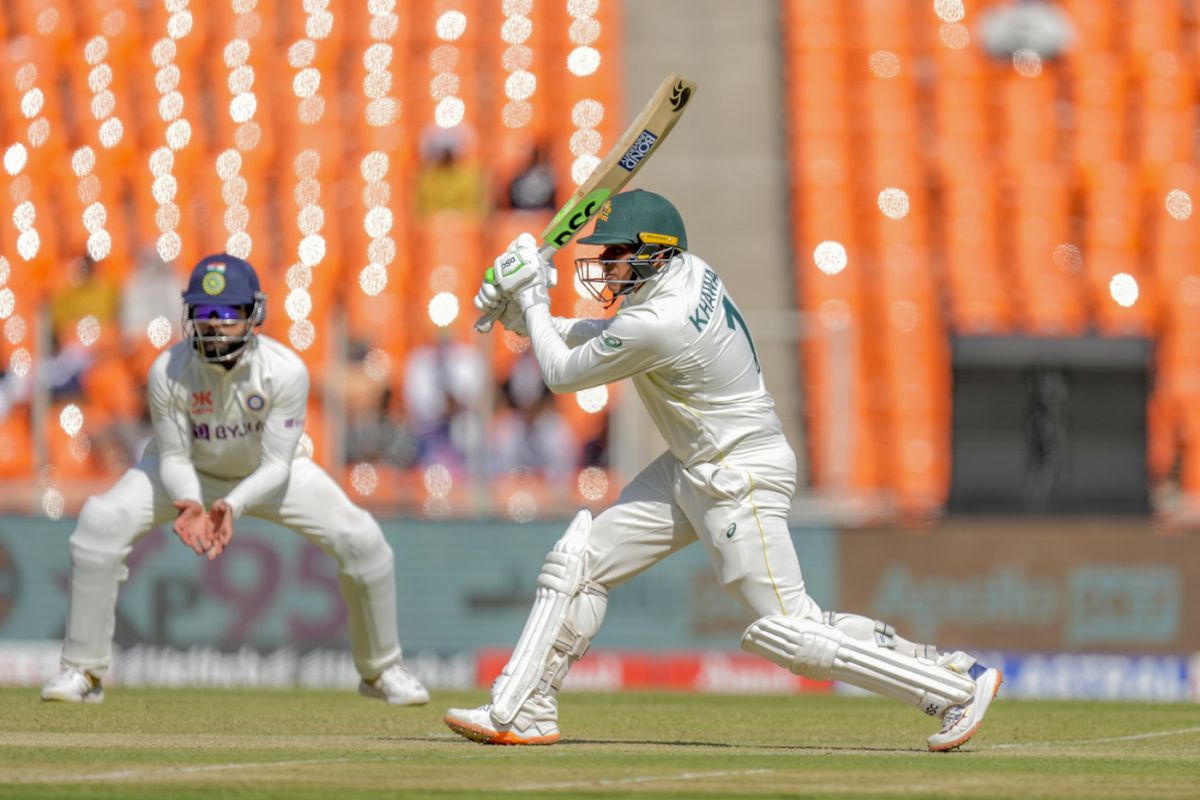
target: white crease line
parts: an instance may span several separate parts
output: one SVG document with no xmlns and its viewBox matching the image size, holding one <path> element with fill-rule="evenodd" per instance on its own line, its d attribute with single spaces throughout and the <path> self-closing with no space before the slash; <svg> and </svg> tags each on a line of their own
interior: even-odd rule
<svg viewBox="0 0 1200 800">
<path fill-rule="evenodd" d="M 1080 740 L 1069 740 L 1045 742 L 1012 743 L 992 745 L 986 749 L 1017 749 L 1041 747 L 1083 745 L 1131 741 L 1194 733 L 1200 733 L 1200 726 L 1178 730 L 1151 732 L 1123 736 L 1099 738 Z"/>
<path fill-rule="evenodd" d="M 76 775 L 41 776 L 16 779 L 12 781 L 0 781 L 0 783 L 71 783 L 120 780 L 125 778 L 163 776 L 255 768 L 285 767 L 318 764 L 346 763 L 351 760 L 347 758 L 334 758 L 252 763 L 236 763 L 145 769 L 138 769 Z"/>
<path fill-rule="evenodd" d="M 638 776 L 626 778 L 552 783 L 528 784 L 511 787 L 507 787 L 505 791 L 531 791 L 557 789 L 612 786 L 667 781 L 695 780 L 699 779 L 755 775 L 773 773 L 773 769 L 745 770 L 704 772 L 688 772 L 672 775 Z"/>
</svg>

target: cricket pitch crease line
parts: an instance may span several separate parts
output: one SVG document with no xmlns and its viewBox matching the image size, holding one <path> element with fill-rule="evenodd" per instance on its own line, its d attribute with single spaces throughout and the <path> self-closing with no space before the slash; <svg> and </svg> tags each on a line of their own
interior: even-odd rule
<svg viewBox="0 0 1200 800">
<path fill-rule="evenodd" d="M 422 757 L 418 754 L 408 755 L 374 755 L 361 758 L 342 757 L 338 758 L 293 760 L 249 763 L 239 762 L 219 764 L 184 766 L 164 766 L 71 775 L 36 776 L 7 779 L 0 778 L 0 785 L 44 783 L 49 784 L 63 784 L 116 781 L 132 779 L 150 780 L 178 775 L 266 768 L 329 764 L 356 764 L 410 761 Z M 454 756 L 457 761 L 489 758 L 493 753 L 473 753 Z"/>
<path fill-rule="evenodd" d="M 1191 727 L 1191 728 L 1143 733 L 1112 737 L 1108 737 L 1080 740 L 1069 740 L 1049 742 L 1007 743 L 992 745 L 985 749 L 1021 749 L 1043 747 L 1085 745 L 1132 741 L 1195 733 L 1200 733 L 1200 727 Z"/>
<path fill-rule="evenodd" d="M 15 779 L 12 783 L 69 783 L 120 780 L 130 778 L 160 776 L 167 776 L 175 774 L 189 774 L 255 768 L 285 767 L 318 764 L 348 763 L 352 759 L 344 758 L 294 760 L 286 761 L 250 763 L 237 763 L 134 769 L 76 775 L 41 776 Z"/>
<path fill-rule="evenodd" d="M 683 781 L 727 777 L 738 777 L 774 773 L 774 769 L 752 769 L 748 770 L 714 771 L 708 772 L 687 772 L 671 775 L 636 776 L 625 778 L 530 784 L 508 787 L 505 791 L 531 791 L 610 786 L 647 783 L 652 782 Z"/>
</svg>

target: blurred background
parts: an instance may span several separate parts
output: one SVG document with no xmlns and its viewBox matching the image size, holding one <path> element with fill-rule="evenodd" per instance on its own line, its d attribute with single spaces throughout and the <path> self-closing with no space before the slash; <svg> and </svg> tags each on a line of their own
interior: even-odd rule
<svg viewBox="0 0 1200 800">
<path fill-rule="evenodd" d="M 506 332 L 477 336 L 471 300 L 483 270 L 521 230 L 538 232 L 608 150 L 665 74 L 678 71 L 701 85 L 687 115 L 633 184 L 665 194 L 682 210 L 693 251 L 719 271 L 745 314 L 802 473 L 792 528 L 812 594 L 823 606 L 880 616 L 914 638 L 974 649 L 1006 664 L 1007 691 L 1023 696 L 1200 699 L 1200 457 L 1200 242 L 1192 216 L 1196 179 L 1200 6 L 1193 0 L 741 0 L 215 0 L 10 0 L 0 15 L 0 680 L 33 685 L 55 667 L 63 625 L 68 536 L 81 503 L 136 461 L 149 436 L 143 381 L 150 361 L 179 337 L 180 289 L 193 262 L 221 249 L 253 262 L 269 296 L 265 331 L 301 352 L 313 377 L 304 446 L 382 523 L 396 552 L 402 641 L 415 668 L 433 687 L 488 685 L 520 631 L 543 557 L 576 507 L 602 508 L 664 446 L 627 385 L 553 396 L 543 386 L 525 340 Z M 202 563 L 160 529 L 138 543 L 118 610 L 116 683 L 353 686 L 333 563 L 295 535 L 245 519 L 225 557 Z M 736 652 L 746 620 L 693 547 L 615 592 L 605 629 L 569 681 L 598 689 L 654 686 L 733 691 L 828 691 Z M 553 309 L 564 317 L 608 314 L 573 279 L 574 245 L 560 251 Z"/>
</svg>

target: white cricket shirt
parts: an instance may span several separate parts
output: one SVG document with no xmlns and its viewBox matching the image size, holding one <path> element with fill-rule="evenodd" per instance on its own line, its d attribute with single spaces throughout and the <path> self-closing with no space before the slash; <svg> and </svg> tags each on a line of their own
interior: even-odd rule
<svg viewBox="0 0 1200 800">
<path fill-rule="evenodd" d="M 629 377 L 633 382 L 650 415 L 674 455 L 687 467 L 706 462 L 717 463 L 742 446 L 757 449 L 786 443 L 773 402 L 762 381 L 756 350 L 745 322 L 716 272 L 698 257 L 686 253 L 677 257 L 627 298 L 616 315 L 609 320 L 580 320 L 552 318 L 546 305 L 533 306 L 526 314 L 532 345 L 546 384 L 555 392 L 572 392 Z"/>
<path fill-rule="evenodd" d="M 292 459 L 305 454 L 299 443 L 304 427 L 309 384 L 306 366 L 294 352 L 275 340 L 261 334 L 254 337 L 231 369 L 201 360 L 186 340 L 175 345 L 157 357 L 148 374 L 149 408 L 155 434 L 148 453 L 158 452 L 162 482 L 173 500 L 192 499 L 202 503 L 198 473 L 225 479 L 241 479 L 226 497 L 236 517 L 288 481 Z"/>
</svg>

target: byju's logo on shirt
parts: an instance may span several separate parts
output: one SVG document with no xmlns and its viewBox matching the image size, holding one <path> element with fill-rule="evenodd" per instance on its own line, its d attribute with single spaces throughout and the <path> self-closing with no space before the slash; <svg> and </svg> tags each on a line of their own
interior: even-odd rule
<svg viewBox="0 0 1200 800">
<path fill-rule="evenodd" d="M 194 415 L 213 413 L 213 400 L 211 391 L 203 391 L 201 392 L 192 392 L 192 402 L 191 413 Z"/>
</svg>

